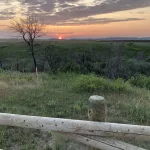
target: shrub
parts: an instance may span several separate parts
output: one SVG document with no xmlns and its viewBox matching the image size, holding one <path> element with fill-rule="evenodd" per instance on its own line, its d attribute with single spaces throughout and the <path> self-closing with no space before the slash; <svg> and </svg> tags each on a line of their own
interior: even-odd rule
<svg viewBox="0 0 150 150">
<path fill-rule="evenodd" d="M 142 88 L 150 89 L 150 77 L 147 77 L 143 75 L 141 75 L 137 77 L 131 77 L 131 79 L 129 81 L 132 85 Z"/>
<path fill-rule="evenodd" d="M 4 70 L 0 68 L 0 73 L 3 73 L 4 71 Z"/>
<path fill-rule="evenodd" d="M 114 80 L 107 79 L 103 77 L 99 77 L 95 75 L 82 75 L 78 78 L 77 78 L 73 84 L 73 89 L 78 92 L 88 92 L 101 91 L 99 90 L 103 91 L 107 91 L 112 92 L 110 91 L 119 92 L 123 92 L 128 91 L 132 88 L 130 88 L 130 84 L 127 82 L 126 82 L 122 79 L 121 78 Z"/>
<path fill-rule="evenodd" d="M 126 91 L 131 88 L 130 87 L 129 83 L 124 81 L 122 78 L 119 78 L 117 79 L 112 82 L 112 86 L 114 89 L 114 91 L 118 91 L 121 92 Z"/>
<path fill-rule="evenodd" d="M 128 69 L 129 69 L 128 72 L 130 72 L 131 76 L 136 76 L 142 74 L 149 76 L 150 74 L 150 70 L 149 72 L 150 68 L 150 63 L 149 62 L 134 60 L 136 59 L 129 59 L 128 61 L 127 59 Z"/>
<path fill-rule="evenodd" d="M 77 63 L 73 61 L 68 63 L 67 63 L 64 68 L 64 71 L 69 72 L 79 72 L 80 70 L 80 65 Z"/>
</svg>

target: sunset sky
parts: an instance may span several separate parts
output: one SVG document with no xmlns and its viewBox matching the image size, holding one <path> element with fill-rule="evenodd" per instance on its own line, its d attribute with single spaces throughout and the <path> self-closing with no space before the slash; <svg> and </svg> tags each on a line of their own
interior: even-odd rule
<svg viewBox="0 0 150 150">
<path fill-rule="evenodd" d="M 47 35 L 49 37 L 53 37 L 57 38 L 61 36 L 63 38 L 86 38 L 109 37 L 124 37 L 122 36 L 129 37 L 150 37 L 150 0 L 0 0 L 0 38 L 11 38 L 17 36 L 9 30 L 7 26 L 8 26 L 12 18 L 22 17 L 30 13 L 35 13 L 38 17 L 43 19 L 46 25 Z"/>
</svg>

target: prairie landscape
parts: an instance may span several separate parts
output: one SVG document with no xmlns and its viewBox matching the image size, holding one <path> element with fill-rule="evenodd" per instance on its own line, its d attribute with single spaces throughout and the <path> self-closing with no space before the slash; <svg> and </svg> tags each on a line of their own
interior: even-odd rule
<svg viewBox="0 0 150 150">
<path fill-rule="evenodd" d="M 37 82 L 34 65 L 26 46 L 23 41 L 3 41 L 0 45 L 0 58 L 1 62 L 0 77 L 0 99 L 1 103 L 0 108 L 0 112 L 7 113 L 38 116 L 87 120 L 88 98 L 92 95 L 97 95 L 104 96 L 107 102 L 108 108 L 108 122 L 144 125 L 150 125 L 150 104 L 150 76 L 150 47 L 149 43 L 134 43 L 104 42 L 81 40 L 53 40 L 48 41 L 39 41 L 35 44 L 37 64 L 39 71 L 39 81 Z M 10 127 L 4 127 L 0 126 L 0 146 L 4 149 L 28 149 L 32 150 L 37 149 L 54 149 L 69 150 L 86 149 L 86 146 L 80 144 L 72 141 L 67 140 L 54 133 L 48 133 L 37 130 L 25 129 Z M 150 148 L 150 144 L 145 142 L 141 142 L 129 141 L 138 146 L 149 149 Z"/>
<path fill-rule="evenodd" d="M 35 0 L 1 0 L 0 5 L 0 149 L 5 150 L 95 150 L 99 149 L 108 150 L 137 150 L 150 149 L 150 25 L 150 0 Z"/>
</svg>

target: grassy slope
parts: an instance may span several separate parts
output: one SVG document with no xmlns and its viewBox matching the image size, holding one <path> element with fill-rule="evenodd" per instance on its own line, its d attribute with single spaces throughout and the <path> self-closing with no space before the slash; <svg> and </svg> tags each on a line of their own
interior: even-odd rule
<svg viewBox="0 0 150 150">
<path fill-rule="evenodd" d="M 135 92 L 134 94 L 120 94 L 113 92 L 100 92 L 100 91 L 93 93 L 76 93 L 72 91 L 72 82 L 80 75 L 68 74 L 62 74 L 58 75 L 56 79 L 46 74 L 40 74 L 40 84 L 38 87 L 36 84 L 35 75 L 31 74 L 22 74 L 9 72 L 7 73 L 0 73 L 0 99 L 1 103 L 0 108 L 0 112 L 14 113 L 30 115 L 48 116 L 53 117 L 58 117 L 78 119 L 87 119 L 87 101 L 90 95 L 95 94 L 101 95 L 106 97 L 108 104 L 109 116 L 108 121 L 115 122 L 128 123 L 150 125 L 148 117 L 150 113 L 149 109 L 150 95 L 148 90 L 142 89 L 137 89 L 133 88 Z M 40 132 L 41 131 L 14 128 L 0 127 L 0 148 L 13 149 L 21 149 L 25 150 L 30 149 L 46 149 L 46 146 L 51 145 L 51 134 Z M 32 60 L 29 52 L 27 52 L 27 46 L 22 42 L 18 43 L 14 42 L 1 42 L 0 46 L 6 46 L 4 49 L 0 50 L 0 60 L 4 61 L 10 69 L 10 64 L 15 66 L 16 61 L 20 61 L 24 64 L 25 62 L 30 67 L 32 63 Z M 99 53 L 110 49 L 111 44 L 106 43 L 102 43 L 91 41 L 61 41 L 53 43 L 56 45 L 59 54 L 68 51 L 71 53 L 74 52 L 83 51 L 87 50 L 92 51 Z M 130 46 L 126 43 L 126 54 L 128 58 L 133 57 L 138 52 L 144 52 L 147 56 L 150 55 L 150 47 L 149 43 L 136 43 Z M 41 57 L 42 52 L 38 52 L 48 43 L 45 42 L 41 47 L 36 46 L 37 52 L 37 58 Z M 58 138 L 58 141 L 56 145 L 59 143 L 58 147 L 65 147 L 61 149 L 67 149 L 63 140 Z M 73 146 L 67 145 L 69 149 L 74 149 L 71 147 L 78 147 L 75 149 L 79 149 L 77 144 L 72 143 Z M 150 145 L 145 144 L 144 146 L 150 149 Z"/>
<path fill-rule="evenodd" d="M 87 102 L 90 95 L 97 94 L 105 97 L 107 101 L 108 105 L 108 121 L 112 122 L 125 123 L 137 124 L 150 125 L 149 118 L 150 117 L 146 114 L 150 114 L 149 104 L 150 102 L 150 94 L 148 90 L 135 88 L 133 86 L 133 94 L 126 93 L 122 93 L 110 92 L 105 91 L 103 92 L 99 91 L 91 93 L 87 92 L 83 93 L 77 93 L 72 90 L 72 84 L 77 80 L 80 75 L 74 74 L 58 74 L 56 77 L 43 73 L 39 75 L 40 80 L 38 86 L 36 83 L 35 74 L 24 74 L 12 72 L 4 72 L 0 74 L 0 99 L 1 103 L 0 108 L 0 112 L 14 113 L 28 115 L 33 115 L 54 117 L 67 118 L 86 120 L 87 118 Z M 9 149 L 28 150 L 28 149 L 32 150 L 41 149 L 46 150 L 51 149 L 52 142 L 52 138 L 51 133 L 47 133 L 35 130 L 24 129 L 8 127 L 0 127 L 0 148 Z M 52 145 L 57 149 L 66 150 L 79 150 L 79 145 L 73 142 L 69 144 L 56 136 L 57 143 Z M 140 145 L 150 150 L 150 144 L 140 143 L 135 144 Z M 84 150 L 84 147 L 80 147 L 80 148 Z"/>
</svg>

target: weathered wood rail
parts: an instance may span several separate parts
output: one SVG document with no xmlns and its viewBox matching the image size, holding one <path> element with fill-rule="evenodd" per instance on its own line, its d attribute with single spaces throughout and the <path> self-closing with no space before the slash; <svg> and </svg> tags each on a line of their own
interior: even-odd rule
<svg viewBox="0 0 150 150">
<path fill-rule="evenodd" d="M 75 140 L 92 147 L 104 150 L 143 150 L 145 149 L 113 139 L 115 137 L 116 137 L 139 140 L 146 141 L 150 141 L 150 126 L 131 125 L 127 124 L 122 124 L 103 122 L 86 121 L 82 120 L 74 120 L 68 119 L 52 118 L 46 117 L 32 116 L 20 115 L 14 114 L 0 113 L 0 125 L 11 126 L 20 127 L 25 128 L 38 129 L 50 132 L 51 131 L 59 132 L 61 134 L 67 137 L 67 138 Z M 104 112 L 107 109 L 103 109 Z"/>
</svg>

